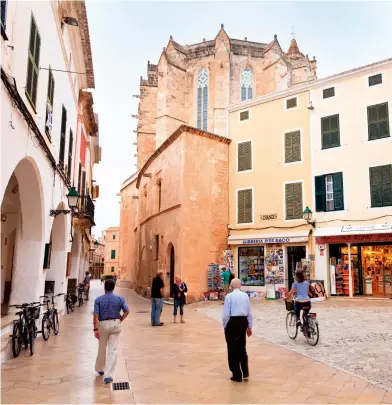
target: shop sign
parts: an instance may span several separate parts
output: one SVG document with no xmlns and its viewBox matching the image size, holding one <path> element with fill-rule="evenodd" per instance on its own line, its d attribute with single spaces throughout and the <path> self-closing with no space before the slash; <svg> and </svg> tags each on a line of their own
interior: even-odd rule
<svg viewBox="0 0 392 405">
<path fill-rule="evenodd" d="M 252 245 L 273 244 L 291 243 L 302 242 L 307 242 L 309 238 L 305 237 L 293 237 L 291 238 L 288 237 L 284 238 L 267 238 L 253 239 L 249 239 L 234 241 L 232 240 L 228 242 L 231 244 L 237 244 Z"/>
<path fill-rule="evenodd" d="M 342 227 L 342 232 L 359 232 L 380 231 L 385 231 L 392 230 L 392 224 L 378 224 L 376 225 L 370 225 L 350 226 L 346 226 Z"/>
<path fill-rule="evenodd" d="M 274 214 L 270 214 L 260 215 L 261 220 L 276 220 L 278 218 L 278 214 L 276 213 Z"/>
<path fill-rule="evenodd" d="M 347 235 L 340 235 L 332 236 L 316 237 L 316 244 L 337 243 L 355 243 L 378 242 L 387 242 L 392 241 L 392 233 L 387 233 L 383 234 Z"/>
</svg>

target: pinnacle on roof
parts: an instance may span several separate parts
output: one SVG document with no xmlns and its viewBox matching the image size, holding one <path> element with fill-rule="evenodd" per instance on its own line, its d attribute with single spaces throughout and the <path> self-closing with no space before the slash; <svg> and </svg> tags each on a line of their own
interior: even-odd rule
<svg viewBox="0 0 392 405">
<path fill-rule="evenodd" d="M 296 40 L 293 38 L 291 41 L 290 46 L 286 54 L 288 56 L 292 58 L 303 58 L 304 56 L 300 51 Z"/>
</svg>

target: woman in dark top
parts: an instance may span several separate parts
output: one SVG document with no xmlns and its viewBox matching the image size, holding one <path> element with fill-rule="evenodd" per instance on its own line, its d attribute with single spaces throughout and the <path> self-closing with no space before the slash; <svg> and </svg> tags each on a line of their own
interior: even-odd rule
<svg viewBox="0 0 392 405">
<path fill-rule="evenodd" d="M 173 314 L 174 316 L 174 323 L 176 323 L 176 319 L 178 307 L 180 307 L 180 311 L 181 323 L 186 323 L 183 319 L 183 309 L 184 305 L 186 302 L 186 294 L 188 290 L 187 288 L 186 283 L 181 281 L 181 277 L 177 274 L 175 277 L 175 282 L 173 285 L 174 310 Z"/>
</svg>

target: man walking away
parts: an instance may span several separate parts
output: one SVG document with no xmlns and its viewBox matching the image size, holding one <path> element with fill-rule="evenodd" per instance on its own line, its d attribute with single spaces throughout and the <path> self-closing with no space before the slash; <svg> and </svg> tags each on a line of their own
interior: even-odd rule
<svg viewBox="0 0 392 405">
<path fill-rule="evenodd" d="M 152 326 L 161 326 L 164 324 L 160 320 L 160 318 L 163 306 L 164 287 L 163 276 L 164 278 L 163 271 L 159 270 L 156 276 L 152 281 L 151 296 L 152 305 L 151 318 L 151 322 Z"/>
<path fill-rule="evenodd" d="M 121 324 L 129 313 L 129 309 L 123 297 L 117 295 L 113 293 L 115 286 L 113 279 L 107 279 L 104 284 L 105 294 L 96 298 L 94 305 L 94 315 L 93 319 L 94 325 L 94 335 L 99 341 L 99 346 L 95 369 L 99 375 L 104 376 L 104 383 L 112 383 L 117 357 L 117 349 L 121 328 Z"/>
<path fill-rule="evenodd" d="M 252 316 L 249 297 L 246 293 L 240 291 L 241 283 L 240 279 L 234 278 L 231 283 L 233 292 L 228 294 L 225 298 L 222 320 L 223 326 L 225 330 L 225 336 L 227 344 L 229 368 L 233 375 L 230 380 L 237 382 L 241 382 L 249 377 L 248 358 L 246 351 L 246 334 L 249 338 L 252 334 Z"/>
</svg>

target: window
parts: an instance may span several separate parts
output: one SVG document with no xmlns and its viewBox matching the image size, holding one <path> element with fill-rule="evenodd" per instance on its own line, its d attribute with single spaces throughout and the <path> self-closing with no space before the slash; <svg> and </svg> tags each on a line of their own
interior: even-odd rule
<svg viewBox="0 0 392 405">
<path fill-rule="evenodd" d="M 371 202 L 371 207 L 379 207 L 392 206 L 392 165 L 383 165 L 385 166 L 371 167 L 370 170 L 370 180 Z"/>
<path fill-rule="evenodd" d="M 116 235 L 114 233 L 112 236 L 113 241 L 114 240 L 116 239 Z"/>
<path fill-rule="evenodd" d="M 253 190 L 251 189 L 247 189 L 243 190 L 237 190 L 237 202 L 238 206 L 237 213 L 237 223 L 240 224 L 253 223 L 253 206 L 252 208 Z"/>
<path fill-rule="evenodd" d="M 162 194 L 161 183 L 159 180 L 158 187 L 158 212 L 162 211 L 161 210 L 161 202 Z"/>
<path fill-rule="evenodd" d="M 238 143 L 238 172 L 252 170 L 252 150 L 251 141 L 245 141 L 247 142 L 242 142 Z"/>
<path fill-rule="evenodd" d="M 72 165 L 73 147 L 73 133 L 71 129 L 70 130 L 69 146 L 68 155 L 68 167 L 67 176 L 69 180 L 71 177 Z"/>
<path fill-rule="evenodd" d="M 327 117 L 321 118 L 322 143 L 322 149 L 327 149 L 340 146 L 340 138 L 339 119 L 339 115 L 337 114 Z"/>
<path fill-rule="evenodd" d="M 325 212 L 333 211 L 344 210 L 344 203 L 343 180 L 343 173 L 339 172 L 326 175 L 316 176 L 315 179 L 315 190 L 316 208 L 316 212 L 320 212 L 327 211 Z"/>
<path fill-rule="evenodd" d="M 36 107 L 37 90 L 38 84 L 39 66 L 40 52 L 41 40 L 39 32 L 33 14 L 31 17 L 30 33 L 30 37 L 28 55 L 27 77 L 26 88 L 26 93 L 27 97 L 34 108 Z"/>
<path fill-rule="evenodd" d="M 244 101 L 250 99 L 252 99 L 252 83 L 253 83 L 251 70 L 249 68 L 245 68 L 241 75 L 241 100 Z"/>
<path fill-rule="evenodd" d="M 368 79 L 369 87 L 377 85 L 382 83 L 382 73 L 375 75 L 369 77 Z"/>
<path fill-rule="evenodd" d="M 54 90 L 55 84 L 53 74 L 50 68 L 49 69 L 48 85 L 47 100 L 46 109 L 45 128 L 46 134 L 50 137 L 52 129 L 53 104 L 54 96 Z"/>
<path fill-rule="evenodd" d="M 240 112 L 240 121 L 244 121 L 249 119 L 249 110 L 244 111 Z"/>
<path fill-rule="evenodd" d="M 286 102 L 286 110 L 292 109 L 297 107 L 297 97 L 292 97 L 294 98 L 287 99 Z"/>
<path fill-rule="evenodd" d="M 6 41 L 8 38 L 6 34 L 6 23 L 7 11 L 8 1 L 4 0 L 1 0 L 1 32 L 2 36 Z"/>
<path fill-rule="evenodd" d="M 375 105 L 367 107 L 368 123 L 368 141 L 373 140 L 385 138 L 390 136 L 389 128 L 389 124 L 388 103 L 383 103 L 381 104 Z"/>
<path fill-rule="evenodd" d="M 285 184 L 285 192 L 286 214 L 286 220 L 303 219 L 303 212 L 302 189 L 302 182 L 297 183 L 291 183 Z"/>
<path fill-rule="evenodd" d="M 198 82 L 197 105 L 197 128 L 202 130 L 207 131 L 208 117 L 208 69 L 204 68 L 200 70 L 198 78 Z"/>
<path fill-rule="evenodd" d="M 78 190 L 80 196 L 81 194 L 81 184 L 82 168 L 81 163 L 79 163 L 78 176 Z"/>
<path fill-rule="evenodd" d="M 155 235 L 155 260 L 158 260 L 159 256 L 159 235 Z"/>
<path fill-rule="evenodd" d="M 111 259 L 115 259 L 116 257 L 116 250 L 111 250 Z"/>
<path fill-rule="evenodd" d="M 52 243 L 50 240 L 50 243 L 46 243 L 45 246 L 44 258 L 43 269 L 49 269 L 50 267 L 51 259 Z"/>
<path fill-rule="evenodd" d="M 112 265 L 111 270 L 111 272 L 114 273 L 114 267 Z"/>
<path fill-rule="evenodd" d="M 301 161 L 301 140 L 300 131 L 292 131 L 294 132 L 286 133 L 285 136 L 285 163 L 291 163 Z"/>
<path fill-rule="evenodd" d="M 67 112 L 63 104 L 62 109 L 61 127 L 60 142 L 60 148 L 59 163 L 63 168 L 64 166 L 65 148 L 66 138 L 65 140 L 66 134 L 67 114 Z"/>
<path fill-rule="evenodd" d="M 324 99 L 334 97 L 335 95 L 335 88 L 333 87 L 325 89 L 323 91 L 323 97 Z"/>
<path fill-rule="evenodd" d="M 86 192 L 86 171 L 84 170 L 82 170 L 82 175 L 81 192 L 81 196 L 85 196 Z"/>
</svg>

